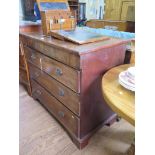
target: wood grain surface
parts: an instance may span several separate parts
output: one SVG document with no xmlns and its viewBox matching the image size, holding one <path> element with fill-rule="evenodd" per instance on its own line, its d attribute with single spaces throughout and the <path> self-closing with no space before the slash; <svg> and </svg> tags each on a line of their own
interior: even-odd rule
<svg viewBox="0 0 155 155">
<path fill-rule="evenodd" d="M 76 45 L 67 41 L 63 41 L 41 35 L 40 33 L 23 33 L 20 35 L 24 43 L 24 45 L 28 61 L 37 67 L 43 73 L 45 72 L 46 74 L 41 74 L 39 78 L 34 77 L 33 70 L 31 74 L 36 81 L 39 87 L 33 95 L 34 98 L 39 100 L 44 105 L 48 107 L 49 111 L 53 114 L 53 112 L 58 111 L 58 107 L 62 109 L 60 113 L 58 112 L 63 117 L 65 112 L 69 122 L 65 118 L 61 123 L 69 134 L 71 138 L 80 150 L 87 145 L 90 138 L 96 131 L 104 125 L 108 124 L 112 124 L 112 122 L 116 121 L 116 114 L 111 110 L 103 99 L 101 91 L 101 79 L 103 74 L 109 69 L 118 65 L 123 64 L 125 55 L 126 43 L 129 41 L 125 40 L 111 38 L 105 41 L 101 41 L 93 43 L 81 45 Z M 60 97 L 56 96 L 58 88 L 57 81 L 63 85 L 78 94 L 79 92 L 79 100 L 80 105 L 79 110 L 80 116 L 74 115 L 75 111 L 77 113 L 74 108 L 67 103 L 67 97 L 60 101 Z M 78 123 L 72 122 L 70 118 L 72 112 L 75 117 Z M 48 80 L 52 84 L 53 82 L 53 89 L 47 84 Z M 76 99 L 73 94 L 73 96 L 69 98 Z M 56 81 L 49 79 L 51 78 L 55 79 Z M 31 88 L 35 89 L 36 85 Z M 36 72 L 36 76 L 38 76 L 38 72 Z M 67 90 L 63 88 L 64 92 Z M 62 110 L 66 109 L 66 111 L 62 111 Z M 54 90 L 54 93 L 51 92 Z"/>
<path fill-rule="evenodd" d="M 38 40 L 32 39 L 34 38 L 25 37 L 21 35 L 20 36 L 20 37 L 22 40 L 25 46 L 27 46 L 33 48 L 33 49 L 38 51 L 50 57 L 59 61 L 72 67 L 76 69 L 79 69 L 80 67 L 80 59 L 79 55 L 72 53 L 69 49 L 67 50 L 68 49 L 63 49 L 59 47 L 51 45 L 49 45 L 47 41 L 43 42 Z M 42 36 L 44 40 L 49 39 L 46 37 L 44 37 L 40 33 L 40 36 L 41 38 Z"/>
<path fill-rule="evenodd" d="M 36 81 L 47 90 L 61 102 L 68 108 L 75 113 L 75 114 L 80 115 L 80 103 L 79 94 L 76 93 L 71 90 L 67 87 L 66 87 L 62 84 L 44 72 L 40 70 L 32 64 L 30 63 L 28 63 L 29 68 L 31 77 L 33 79 Z"/>
<path fill-rule="evenodd" d="M 127 0 L 129 1 L 123 0 L 106 0 L 105 3 L 105 12 L 104 19 L 107 20 L 122 20 L 131 21 L 135 21 L 134 15 L 135 1 L 136 0 Z M 130 18 L 127 17 L 129 16 Z M 132 6 L 132 10 L 131 8 Z"/>
<path fill-rule="evenodd" d="M 129 148 L 134 136 L 134 127 L 126 121 L 122 119 L 118 122 L 113 124 L 111 127 L 105 126 L 98 131 L 92 138 L 86 148 L 80 151 L 74 144 L 65 131 L 60 125 L 42 106 L 39 102 L 35 100 L 27 94 L 26 90 L 25 90 L 21 84 L 19 90 L 19 116 L 20 114 L 19 121 L 19 154 L 22 155 L 126 155 L 126 153 Z"/>
<path fill-rule="evenodd" d="M 75 28 L 76 23 L 75 22 L 75 18 L 70 18 L 71 16 L 70 8 L 67 0 L 37 0 L 38 5 L 41 13 L 42 26 L 43 34 L 45 35 L 49 35 L 50 31 L 53 30 L 67 29 L 68 30 L 72 29 L 73 24 Z M 63 19 L 63 24 L 60 24 L 60 19 Z"/>
<path fill-rule="evenodd" d="M 104 98 L 109 106 L 119 115 L 125 119 L 133 125 L 135 125 L 135 93 L 123 87 L 119 84 L 118 79 L 119 73 L 134 65 L 128 64 L 130 65 L 123 65 L 116 67 L 115 67 L 110 70 L 103 76 L 102 81 L 102 90 Z"/>
<path fill-rule="evenodd" d="M 37 42 L 43 46 L 44 44 L 44 48 L 48 47 L 49 44 L 50 47 L 54 47 L 60 50 L 63 50 L 63 52 L 71 53 L 75 55 L 81 55 L 93 52 L 96 52 L 101 49 L 109 48 L 113 46 L 121 45 L 122 44 L 126 44 L 131 41 L 125 39 L 111 38 L 107 40 L 91 43 L 88 44 L 78 45 L 74 43 L 68 41 L 64 41 L 52 38 L 52 37 L 43 36 L 41 33 L 35 32 L 26 32 L 28 33 L 21 32 L 20 35 L 22 39 L 24 39 L 25 44 L 32 47 L 37 50 L 38 43 L 37 45 L 33 42 Z M 39 48 L 38 50 L 40 51 Z M 39 47 L 40 49 L 40 46 Z"/>
<path fill-rule="evenodd" d="M 30 48 L 26 47 L 24 47 L 27 59 L 27 61 L 29 61 L 37 67 L 44 71 L 49 75 L 65 85 L 70 88 L 74 91 L 78 93 L 80 92 L 80 71 L 76 70 L 53 59 L 51 59 L 48 57 Z"/>
<path fill-rule="evenodd" d="M 33 80 L 31 80 L 32 88 L 32 96 L 38 100 L 48 109 L 51 113 L 61 124 L 65 126 L 70 133 L 79 137 L 79 118 L 77 117 L 70 111 L 64 106 L 54 97 L 49 93 L 42 87 Z"/>
</svg>

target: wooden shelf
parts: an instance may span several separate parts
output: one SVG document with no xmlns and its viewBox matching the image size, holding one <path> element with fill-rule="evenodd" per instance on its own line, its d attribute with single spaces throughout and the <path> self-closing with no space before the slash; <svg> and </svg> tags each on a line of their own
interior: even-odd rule
<svg viewBox="0 0 155 155">
<path fill-rule="evenodd" d="M 75 16 L 76 13 L 77 25 L 81 21 L 85 20 L 85 19 L 80 19 L 80 13 L 81 11 L 80 11 L 80 6 L 84 4 L 79 2 L 79 0 L 68 0 L 68 4 L 69 4 L 69 6 L 72 13 Z M 83 13 L 84 11 L 82 11 Z M 77 12 L 75 13 L 75 12 Z M 85 4 L 85 3 L 84 3 Z M 85 18 L 85 17 L 84 18 Z"/>
</svg>

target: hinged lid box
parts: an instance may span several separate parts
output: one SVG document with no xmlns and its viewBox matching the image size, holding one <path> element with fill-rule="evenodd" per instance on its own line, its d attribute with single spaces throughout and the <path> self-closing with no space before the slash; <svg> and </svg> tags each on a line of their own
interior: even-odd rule
<svg viewBox="0 0 155 155">
<path fill-rule="evenodd" d="M 42 26 L 43 34 L 45 35 L 49 35 L 51 30 L 60 30 L 58 29 L 69 30 L 74 29 L 76 25 L 75 19 L 71 12 L 69 7 L 68 2 L 67 0 L 37 0 L 37 2 L 39 9 L 41 13 Z"/>
</svg>

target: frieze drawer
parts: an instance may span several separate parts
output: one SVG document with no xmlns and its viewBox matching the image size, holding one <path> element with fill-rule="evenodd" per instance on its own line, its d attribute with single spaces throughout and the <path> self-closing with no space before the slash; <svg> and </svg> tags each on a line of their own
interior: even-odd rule
<svg viewBox="0 0 155 155">
<path fill-rule="evenodd" d="M 32 48 L 46 55 L 63 63 L 76 69 L 80 69 L 80 59 L 79 55 L 75 55 L 74 53 L 70 52 L 68 52 L 68 50 L 47 45 L 45 42 L 41 42 L 44 40 L 38 41 L 37 41 L 31 38 L 22 37 L 20 36 L 21 39 L 24 44 L 24 46 L 27 46 Z M 49 37 L 43 36 L 41 34 L 40 38 L 45 38 L 46 40 L 49 39 L 50 41 L 48 42 L 52 42 L 51 41 Z"/>
</svg>

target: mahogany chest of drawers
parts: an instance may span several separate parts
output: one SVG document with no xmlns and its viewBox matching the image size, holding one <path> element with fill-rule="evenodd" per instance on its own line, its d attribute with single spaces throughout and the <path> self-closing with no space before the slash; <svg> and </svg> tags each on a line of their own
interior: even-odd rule
<svg viewBox="0 0 155 155">
<path fill-rule="evenodd" d="M 106 41 L 102 41 L 83 45 L 77 45 L 70 42 L 63 41 L 55 39 L 50 37 L 46 37 L 38 33 L 34 33 L 20 33 L 20 37 L 24 46 L 24 50 L 30 73 L 30 77 L 32 88 L 32 94 L 33 98 L 39 100 L 42 104 L 58 121 L 66 130 L 70 136 L 73 141 L 80 149 L 87 145 L 89 139 L 92 134 L 101 126 L 111 122 L 117 115 L 107 106 L 102 96 L 101 89 L 101 79 L 104 73 L 111 68 L 117 65 L 123 64 L 125 55 L 126 45 L 126 41 L 112 38 Z"/>
</svg>

